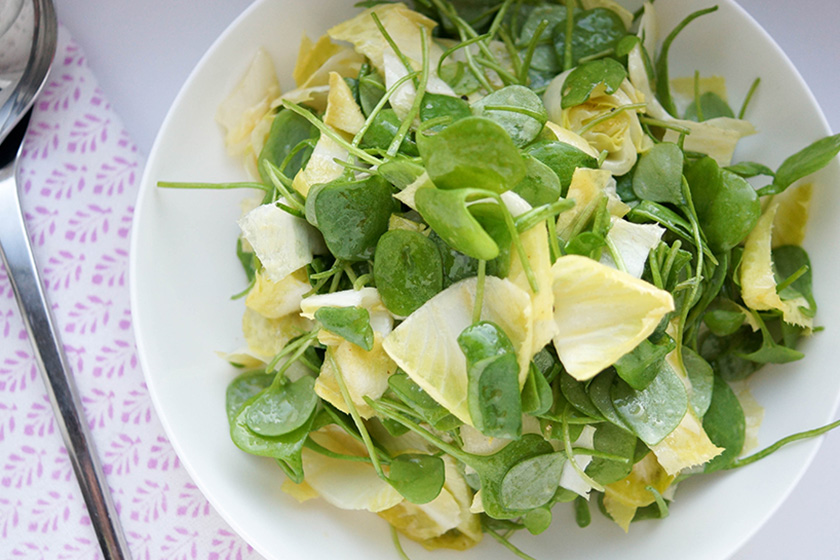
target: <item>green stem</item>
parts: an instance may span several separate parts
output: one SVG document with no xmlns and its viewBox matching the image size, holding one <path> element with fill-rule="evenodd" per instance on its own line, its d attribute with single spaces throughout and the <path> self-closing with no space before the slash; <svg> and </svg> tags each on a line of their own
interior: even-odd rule
<svg viewBox="0 0 840 560">
<path fill-rule="evenodd" d="M 378 476 L 383 480 L 387 480 L 381 465 L 376 448 L 374 446 L 369 433 L 350 395 L 340 368 L 332 354 L 332 350 L 328 348 L 325 355 L 325 359 L 329 361 L 335 373 L 335 378 L 342 396 L 350 414 L 361 436 L 371 462 Z"/>
<path fill-rule="evenodd" d="M 274 357 L 265 368 L 266 373 L 271 373 L 283 358 L 291 354 L 289 358 L 277 372 L 272 385 L 275 388 L 283 379 L 283 375 L 290 365 L 301 356 L 317 337 L 319 329 L 314 330 L 289 343 L 277 354 Z"/>
<path fill-rule="evenodd" d="M 565 0 L 566 12 L 566 20 L 565 39 L 563 63 L 563 71 L 573 68 L 573 60 L 572 43 L 574 27 L 574 5 L 573 0 Z"/>
<path fill-rule="evenodd" d="M 644 103 L 638 103 L 634 104 L 630 104 L 621 106 L 610 110 L 603 113 L 589 122 L 575 133 L 579 135 L 582 135 L 596 126 L 617 116 L 626 111 L 631 110 L 644 109 L 647 105 Z"/>
<path fill-rule="evenodd" d="M 589 486 L 598 491 L 604 492 L 604 487 L 585 473 L 583 469 L 578 465 L 575 459 L 575 455 L 570 437 L 569 426 L 567 419 L 571 405 L 567 403 L 564 409 L 562 423 L 564 449 L 567 455 L 567 459 L 577 473 Z"/>
<path fill-rule="evenodd" d="M 472 323 L 476 324 L 480 321 L 483 304 L 484 292 L 486 277 L 486 260 L 480 259 L 478 262 L 478 268 L 475 300 L 473 310 Z"/>
<path fill-rule="evenodd" d="M 695 101 L 697 119 L 700 123 L 705 120 L 703 115 L 700 97 L 700 75 L 699 71 L 695 71 L 694 78 L 694 103 Z"/>
<path fill-rule="evenodd" d="M 761 451 L 742 459 L 737 459 L 725 469 L 729 470 L 745 466 L 764 458 L 787 444 L 803 439 L 807 439 L 820 436 L 840 426 L 840 419 L 827 425 L 814 429 L 787 436 Z"/>
<path fill-rule="evenodd" d="M 526 52 L 521 65 L 519 75 L 519 82 L 526 85 L 529 81 L 528 74 L 534 53 L 542 34 L 550 23 L 546 20 L 542 20 L 538 25 L 534 32 L 533 36 L 527 47 Z"/>
<path fill-rule="evenodd" d="M 506 538 L 500 535 L 491 529 L 485 527 L 485 533 L 489 535 L 518 557 L 524 560 L 536 560 L 536 559 L 524 552 L 514 545 Z"/>
<path fill-rule="evenodd" d="M 351 154 L 372 165 L 377 165 L 382 162 L 377 158 L 371 155 L 348 142 L 332 129 L 310 112 L 304 109 L 298 105 L 281 98 L 281 104 L 286 108 L 304 118 L 314 126 L 319 129 L 319 131 L 344 148 Z"/>
<path fill-rule="evenodd" d="M 749 103 L 751 100 L 760 83 L 760 78 L 756 78 L 749 89 L 741 108 L 738 114 L 738 119 L 743 119 L 746 113 Z"/>
<path fill-rule="evenodd" d="M 411 109 L 401 124 L 387 151 L 388 157 L 393 157 L 397 152 L 419 112 L 424 98 L 429 76 L 429 51 L 425 32 L 421 26 L 420 33 L 422 56 L 422 68 L 419 83 L 416 87 L 416 94 Z"/>
<path fill-rule="evenodd" d="M 389 525 L 393 544 L 396 550 L 398 555 L 401 560 L 410 560 L 402 547 L 397 529 L 393 525 Z"/>
<path fill-rule="evenodd" d="M 351 145 L 358 146 L 373 122 L 375 118 L 381 111 L 389 101 L 398 88 L 402 86 L 405 82 L 419 75 L 420 71 L 413 71 L 399 79 L 387 89 L 382 97 L 371 111 L 362 127 L 353 138 Z"/>
<path fill-rule="evenodd" d="M 405 56 L 390 34 L 385 28 L 376 12 L 371 11 L 370 14 L 380 32 L 386 41 L 401 61 L 409 75 L 414 70 L 409 59 Z M 421 29 L 421 37 L 425 34 Z M 415 85 L 418 83 L 415 79 Z"/>
<path fill-rule="evenodd" d="M 160 188 L 183 189 L 207 189 L 224 190 L 246 188 L 258 189 L 267 192 L 272 192 L 272 187 L 256 182 L 240 182 L 218 183 L 194 182 L 185 182 L 159 181 L 156 185 Z"/>
</svg>

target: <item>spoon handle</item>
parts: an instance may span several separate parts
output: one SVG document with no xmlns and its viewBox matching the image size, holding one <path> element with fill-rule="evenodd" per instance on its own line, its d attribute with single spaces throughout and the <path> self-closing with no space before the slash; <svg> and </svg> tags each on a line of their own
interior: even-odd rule
<svg viewBox="0 0 840 560">
<path fill-rule="evenodd" d="M 0 169 L 0 252 L 22 313 L 25 326 L 35 349 L 36 358 L 49 395 L 54 412 L 102 550 L 105 560 L 130 560 L 129 550 L 119 523 L 119 519 L 94 448 L 93 440 L 87 425 L 76 387 L 46 299 L 38 270 L 35 263 L 19 202 L 13 163 Z"/>
</svg>

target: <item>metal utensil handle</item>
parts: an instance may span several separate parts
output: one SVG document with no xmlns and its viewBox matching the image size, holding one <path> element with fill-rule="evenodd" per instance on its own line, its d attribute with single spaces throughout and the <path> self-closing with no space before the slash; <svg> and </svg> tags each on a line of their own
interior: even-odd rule
<svg viewBox="0 0 840 560">
<path fill-rule="evenodd" d="M 26 329 L 36 351 L 35 355 L 53 407 L 58 425 L 66 446 L 105 560 L 130 560 L 129 550 L 119 523 L 119 519 L 94 448 L 92 438 L 82 411 L 80 400 L 44 292 L 42 283 L 33 257 L 28 234 L 19 204 L 14 168 L 13 163 L 0 170 L 0 252 L 22 313 Z"/>
</svg>

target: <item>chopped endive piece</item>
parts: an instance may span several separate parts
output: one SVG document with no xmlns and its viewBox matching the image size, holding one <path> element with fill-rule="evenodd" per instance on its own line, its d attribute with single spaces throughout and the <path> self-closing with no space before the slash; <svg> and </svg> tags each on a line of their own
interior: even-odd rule
<svg viewBox="0 0 840 560">
<path fill-rule="evenodd" d="M 611 217 L 612 224 L 607 236 L 608 240 L 614 245 L 626 272 L 637 278 L 641 278 L 650 251 L 657 246 L 665 230 L 656 224 L 637 224 L 615 217 Z M 612 257 L 610 251 L 603 251 L 600 261 L 604 264 L 618 268 L 617 264 Z"/>
<path fill-rule="evenodd" d="M 263 266 L 267 278 L 274 282 L 281 282 L 290 274 L 311 262 L 314 253 L 322 243 L 319 233 L 304 220 L 291 215 L 274 204 L 271 203 L 259 206 L 242 217 L 239 222 L 243 237 L 250 244 Z"/>
<path fill-rule="evenodd" d="M 349 413 L 349 409 L 342 395 L 337 381 L 333 363 L 339 368 L 352 401 L 361 416 L 367 420 L 376 414 L 365 401 L 365 397 L 377 400 L 388 388 L 388 377 L 396 371 L 396 365 L 384 351 L 382 347 L 382 335 L 375 333 L 372 351 L 367 351 L 357 345 L 342 339 L 338 345 L 328 351 L 332 352 L 333 360 L 325 360 L 315 384 L 315 394 L 345 413 Z"/>
<path fill-rule="evenodd" d="M 354 51 L 351 47 L 345 45 L 333 46 L 338 48 L 325 60 L 316 68 L 308 76 L 303 83 L 299 83 L 296 89 L 286 92 L 272 104 L 272 108 L 278 107 L 282 100 L 309 106 L 320 112 L 325 111 L 329 88 L 329 74 L 335 72 L 345 78 L 356 77 L 364 61 L 364 57 Z"/>
<path fill-rule="evenodd" d="M 740 267 L 742 295 L 745 305 L 754 310 L 781 310 L 785 322 L 812 329 L 813 319 L 802 312 L 800 307 L 808 307 L 808 301 L 802 296 L 789 300 L 782 300 L 777 292 L 772 260 L 772 248 L 773 226 L 779 204 L 775 200 L 763 214 L 753 230 L 747 237 L 744 244 L 744 250 Z"/>
<path fill-rule="evenodd" d="M 285 345 L 292 339 L 310 330 L 313 325 L 312 321 L 294 314 L 290 314 L 276 319 L 269 319 L 250 309 L 246 308 L 242 321 L 243 333 L 250 352 L 259 357 L 266 363 L 273 357 L 282 350 Z"/>
<path fill-rule="evenodd" d="M 741 406 L 744 413 L 746 427 L 744 444 L 741 451 L 742 454 L 747 454 L 752 450 L 757 448 L 759 444 L 758 435 L 759 430 L 764 418 L 764 407 L 761 406 L 752 394 L 749 387 L 749 379 L 739 381 L 729 382 L 730 387 L 735 394 Z"/>
<path fill-rule="evenodd" d="M 579 135 L 551 121 L 547 121 L 545 126 L 554 136 L 557 141 L 565 143 L 577 148 L 589 155 L 597 159 L 599 154 L 588 142 Z"/>
<path fill-rule="evenodd" d="M 295 67 L 292 74 L 294 81 L 298 87 L 302 87 L 324 64 L 328 60 L 342 50 L 341 46 L 333 43 L 327 35 L 322 35 L 314 44 L 305 33 L 302 36 Z"/>
<path fill-rule="evenodd" d="M 609 171 L 598 169 L 577 168 L 574 172 L 566 198 L 575 200 L 575 206 L 559 215 L 557 222 L 557 229 L 558 235 L 567 241 L 572 237 L 574 232 L 583 223 L 587 222 L 597 207 L 602 197 L 607 196 L 607 208 L 611 215 L 619 218 L 624 216 L 631 209 L 616 195 L 616 183 Z"/>
<path fill-rule="evenodd" d="M 648 453 L 643 459 L 635 464 L 630 474 L 623 479 L 611 484 L 607 485 L 604 494 L 604 507 L 617 524 L 627 532 L 637 509 L 652 504 L 655 500 L 655 496 L 646 487 L 652 487 L 662 494 L 666 491 L 675 478 L 668 474 L 657 461 L 656 457 L 652 453 Z"/>
<path fill-rule="evenodd" d="M 436 295 L 409 316 L 385 339 L 384 348 L 394 361 L 422 388 L 440 404 L 465 423 L 472 425 L 467 402 L 467 378 L 466 359 L 456 340 L 462 331 L 473 323 L 473 308 L 476 298 L 477 279 L 473 277 L 454 284 Z M 508 335 L 516 351 L 520 367 L 519 382 L 521 388 L 527 378 L 532 340 L 532 309 L 529 294 L 510 281 L 489 276 L 485 280 L 481 319 L 495 323 Z"/>
<path fill-rule="evenodd" d="M 722 453 L 723 449 L 718 447 L 713 444 L 704 430 L 702 424 L 693 411 L 692 407 L 689 407 L 680 424 L 658 444 L 649 447 L 664 470 L 671 476 L 675 476 L 682 470 L 705 463 Z"/>
<path fill-rule="evenodd" d="M 772 241 L 772 248 L 788 245 L 802 245 L 805 236 L 813 188 L 812 183 L 804 183 L 788 188 L 771 200 L 779 205 L 773 222 Z"/>
<path fill-rule="evenodd" d="M 415 197 L 416 192 L 421 188 L 430 187 L 434 187 L 425 169 L 422 174 L 415 180 L 398 193 L 393 196 L 395 198 L 414 210 L 417 210 L 416 206 Z"/>
<path fill-rule="evenodd" d="M 352 135 L 356 134 L 365 125 L 365 118 L 354 98 L 353 94 L 345 80 L 337 72 L 329 72 L 329 90 L 327 106 L 323 121 L 327 125 Z"/>
<path fill-rule="evenodd" d="M 548 240 L 548 231 L 547 226 L 544 222 L 520 234 L 521 243 L 536 280 L 538 291 L 534 292 L 531 288 L 526 274 L 518 255 L 515 244 L 511 250 L 511 262 L 508 279 L 530 295 L 533 317 L 533 339 L 530 351 L 530 356 L 534 355 L 550 342 L 557 332 L 557 326 L 554 320 L 553 313 L 554 296 L 552 289 L 553 278 L 551 270 L 551 261 Z"/>
<path fill-rule="evenodd" d="M 388 33 L 402 53 L 411 60 L 418 62 L 422 61 L 421 33 L 426 33 L 428 38 L 437 23 L 423 15 L 410 9 L 403 3 L 385 3 L 366 10 L 357 16 L 329 29 L 327 34 L 333 39 L 352 43 L 356 51 L 367 57 L 383 77 L 385 73 L 384 56 L 386 52 L 396 55 L 370 15 L 375 13 Z M 437 50 L 437 56 L 432 55 L 430 63 L 435 67 L 442 51 L 433 44 L 429 47 Z"/>
<path fill-rule="evenodd" d="M 444 455 L 445 473 L 445 483 L 438 497 L 426 504 L 419 505 L 404 501 L 393 508 L 378 513 L 408 538 L 418 542 L 428 549 L 448 548 L 462 550 L 472 547 L 482 539 L 482 533 L 479 517 L 468 510 L 472 501 L 472 492 L 451 457 Z"/>
<path fill-rule="evenodd" d="M 721 166 L 727 166 L 731 164 L 735 149 L 740 138 L 757 133 L 754 127 L 749 121 L 727 117 L 718 117 L 701 122 L 697 122 L 675 119 L 670 119 L 673 124 L 687 128 L 692 132 L 685 137 L 683 148 L 687 151 L 702 153 L 710 156 Z M 678 142 L 681 133 L 673 130 L 667 130 L 662 141 L 669 142 Z"/>
<path fill-rule="evenodd" d="M 267 318 L 278 318 L 299 310 L 304 295 L 312 289 L 309 282 L 305 267 L 301 267 L 277 283 L 267 277 L 263 270 L 257 270 L 255 277 L 255 282 L 245 300 L 245 305 Z"/>
<path fill-rule="evenodd" d="M 634 348 L 652 333 L 665 315 L 675 309 L 671 293 L 659 289 L 649 283 L 585 257 L 573 255 L 559 257 L 553 266 L 554 319 L 558 327 L 558 333 L 553 340 L 559 358 L 570 375 L 581 382 L 590 379 Z"/>
<path fill-rule="evenodd" d="M 238 85 L 220 105 L 216 113 L 216 120 L 225 130 L 225 144 L 229 154 L 234 155 L 246 153 L 251 132 L 268 112 L 272 103 L 281 93 L 271 56 L 261 47 L 256 53 L 250 65 Z"/>
<path fill-rule="evenodd" d="M 752 124 L 745 120 L 723 117 L 714 118 L 701 122 L 678 119 L 668 113 L 654 96 L 645 66 L 644 57 L 640 45 L 636 45 L 628 56 L 628 74 L 629 80 L 646 102 L 646 113 L 652 117 L 691 130 L 685 137 L 683 146 L 685 151 L 692 151 L 710 155 L 720 166 L 727 166 L 731 164 L 734 151 L 740 138 L 756 133 Z M 650 3 L 646 3 L 641 28 L 645 28 L 648 23 L 651 28 L 655 28 L 655 11 Z M 667 130 L 662 141 L 677 142 L 680 135 L 677 131 Z M 656 38 L 651 32 L 644 36 L 645 42 L 651 41 L 655 45 Z"/>
<path fill-rule="evenodd" d="M 560 482 L 560 486 L 573 492 L 588 500 L 592 487 L 578 472 L 571 463 L 571 461 L 566 461 L 563 467 Z M 594 449 L 594 438 L 595 428 L 586 424 L 577 440 L 573 442 L 573 446 L 588 449 Z M 592 460 L 592 456 L 588 455 L 576 455 L 574 459 L 581 470 L 585 470 Z"/>
<path fill-rule="evenodd" d="M 329 182 L 341 176 L 345 168 L 334 160 L 348 160 L 348 151 L 326 134 L 321 134 L 305 167 L 298 172 L 293 181 L 293 188 L 301 194 L 307 196 L 311 187 L 316 184 Z"/>
<path fill-rule="evenodd" d="M 395 506 L 403 500 L 402 496 L 387 482 L 380 478 L 370 463 L 350 461 L 328 457 L 305 448 L 302 452 L 303 468 L 306 475 L 306 483 L 321 497 L 333 506 L 343 509 L 379 512 Z M 367 452 L 364 446 L 335 425 L 330 425 L 310 434 L 314 441 L 324 447 L 338 453 L 357 456 L 366 456 Z"/>
<path fill-rule="evenodd" d="M 408 59 L 413 70 L 421 70 L 423 56 L 421 34 L 425 35 L 429 56 L 429 73 L 426 88 L 426 92 L 455 96 L 449 85 L 437 76 L 436 68 L 443 51 L 432 39 L 431 32 L 437 23 L 423 15 L 410 9 L 401 3 L 384 3 L 367 10 L 359 15 L 328 30 L 328 34 L 334 39 L 347 41 L 353 44 L 356 51 L 368 57 L 375 68 L 384 79 L 386 88 L 390 89 L 394 84 L 408 73 L 408 69 L 389 43 L 374 21 L 372 14 L 377 16 L 403 56 Z M 401 119 L 405 118 L 414 102 L 416 94 L 414 85 L 410 80 L 398 87 L 390 99 L 390 105 Z"/>
</svg>

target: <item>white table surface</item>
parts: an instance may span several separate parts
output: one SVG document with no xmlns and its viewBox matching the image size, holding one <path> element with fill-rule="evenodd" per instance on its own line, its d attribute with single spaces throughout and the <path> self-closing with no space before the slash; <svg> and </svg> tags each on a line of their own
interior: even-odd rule
<svg viewBox="0 0 840 560">
<path fill-rule="evenodd" d="M 140 149 L 147 154 L 167 110 L 188 74 L 210 44 L 238 14 L 250 4 L 250 0 L 56 0 L 59 18 L 87 54 L 88 61 L 101 86 Z M 840 432 L 826 437 L 818 455 L 793 493 L 763 528 L 733 558 L 737 560 L 762 560 L 808 558 L 817 560 L 840 558 L 840 532 L 835 513 L 840 493 L 840 479 L 837 475 L 840 462 Z M 836 31 L 840 20 L 840 0 L 739 0 L 740 4 L 769 32 L 793 61 L 819 101 L 833 131 L 840 132 L 840 105 L 837 101 L 840 87 L 840 34 Z"/>
</svg>

